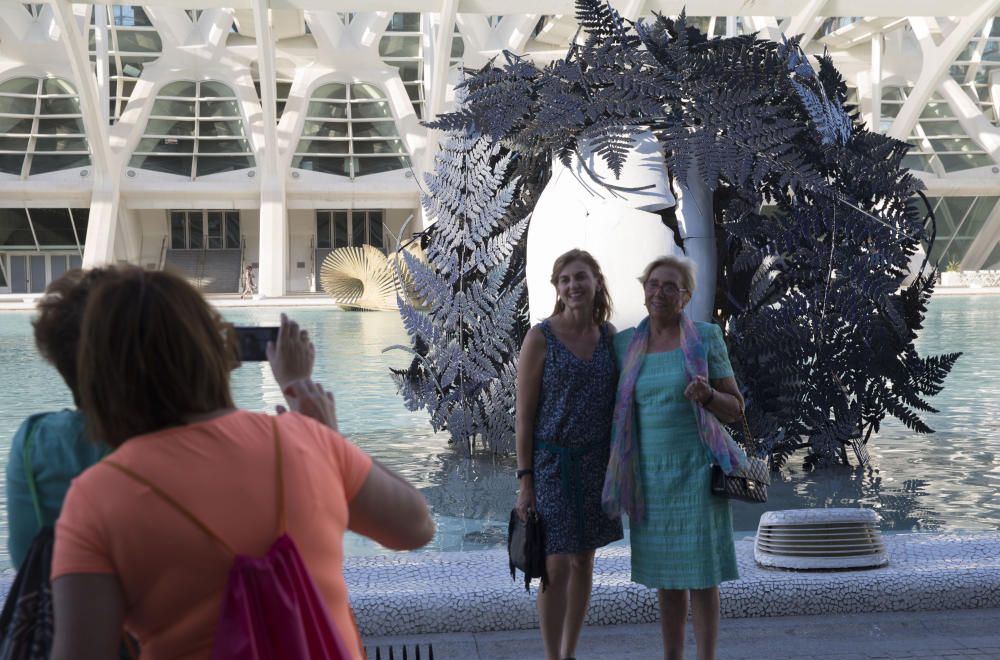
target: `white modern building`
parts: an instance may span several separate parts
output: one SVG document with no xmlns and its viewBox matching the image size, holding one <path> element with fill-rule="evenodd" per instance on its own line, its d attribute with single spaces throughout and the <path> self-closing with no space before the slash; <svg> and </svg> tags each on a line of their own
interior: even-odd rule
<svg viewBox="0 0 1000 660">
<path fill-rule="evenodd" d="M 449 109 L 460 67 L 477 68 L 505 49 L 528 54 L 540 64 L 563 55 L 577 30 L 571 0 L 240 0 L 163 0 L 151 5 L 83 4 L 60 0 L 38 3 L 0 2 L 0 293 L 37 293 L 68 267 L 125 261 L 159 269 L 168 264 L 197 277 L 208 291 L 235 291 L 245 263 L 258 265 L 260 293 L 270 296 L 315 290 L 320 262 L 333 247 L 368 244 L 387 250 L 423 226 L 419 183 L 432 164 L 437 137 L 419 123 Z M 915 146 L 908 162 L 926 184 L 938 216 L 937 255 L 970 271 L 1000 266 L 1000 0 L 660 0 L 612 0 L 627 19 L 686 10 L 703 29 L 717 36 L 756 31 L 773 38 L 802 33 L 807 52 L 829 51 L 851 87 L 865 121 Z"/>
</svg>

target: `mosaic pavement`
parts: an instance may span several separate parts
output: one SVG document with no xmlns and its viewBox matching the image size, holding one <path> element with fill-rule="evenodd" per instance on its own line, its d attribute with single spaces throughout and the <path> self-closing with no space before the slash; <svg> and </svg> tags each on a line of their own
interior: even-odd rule
<svg viewBox="0 0 1000 660">
<path fill-rule="evenodd" d="M 753 560 L 753 538 L 746 538 L 735 543 L 741 579 L 721 585 L 722 615 L 731 618 L 848 613 L 936 610 L 1000 607 L 1000 533 L 985 532 L 958 535 L 918 533 L 884 535 L 889 565 L 876 569 L 811 572 L 796 572 L 758 567 Z M 473 552 L 415 553 L 346 558 L 345 571 L 353 609 L 363 636 L 371 636 L 526 629 L 538 627 L 534 594 L 525 592 L 520 574 L 518 582 L 511 581 L 505 549 Z M 617 546 L 598 550 L 595 563 L 594 586 L 587 624 L 598 625 L 648 623 L 658 620 L 654 591 L 630 582 L 629 548 Z"/>
</svg>

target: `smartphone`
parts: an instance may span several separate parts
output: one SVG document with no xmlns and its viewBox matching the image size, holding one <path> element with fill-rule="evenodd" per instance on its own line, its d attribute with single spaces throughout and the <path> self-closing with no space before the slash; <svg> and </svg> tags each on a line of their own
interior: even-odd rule
<svg viewBox="0 0 1000 660">
<path fill-rule="evenodd" d="M 235 326 L 234 329 L 238 338 L 239 346 L 239 354 L 241 362 L 267 361 L 266 346 L 269 341 L 277 341 L 279 327 L 275 326 Z"/>
</svg>

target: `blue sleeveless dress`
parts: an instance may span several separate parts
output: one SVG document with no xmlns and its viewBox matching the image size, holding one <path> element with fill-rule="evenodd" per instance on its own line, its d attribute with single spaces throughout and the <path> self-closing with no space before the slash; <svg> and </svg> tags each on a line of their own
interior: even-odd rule
<svg viewBox="0 0 1000 660">
<path fill-rule="evenodd" d="M 601 506 L 601 494 L 609 457 L 611 425 L 618 375 L 613 346 L 607 324 L 600 326 L 601 337 L 590 360 L 581 360 L 559 341 L 546 319 L 540 326 L 546 341 L 546 351 L 533 438 L 534 485 L 538 511 L 543 522 L 546 554 L 576 554 L 603 546 L 623 537 L 621 520 L 607 517 Z"/>
</svg>

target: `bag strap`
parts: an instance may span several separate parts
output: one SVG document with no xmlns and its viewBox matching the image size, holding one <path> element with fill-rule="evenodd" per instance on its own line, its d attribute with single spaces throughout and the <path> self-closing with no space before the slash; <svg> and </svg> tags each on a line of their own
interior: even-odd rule
<svg viewBox="0 0 1000 660">
<path fill-rule="evenodd" d="M 237 553 L 218 535 L 187 508 L 167 493 L 145 478 L 128 468 L 110 459 L 104 459 L 102 463 L 114 468 L 135 481 L 149 488 L 169 505 L 203 531 L 204 533 L 223 547 L 233 556 Z"/>
<path fill-rule="evenodd" d="M 114 468 L 135 481 L 149 488 L 169 505 L 186 518 L 233 556 L 237 554 L 234 549 L 217 534 L 205 523 L 187 508 L 170 495 L 141 475 L 109 458 L 105 458 L 102 463 Z M 272 418 L 272 425 L 275 450 L 276 484 L 277 528 L 278 536 L 286 531 L 286 518 L 284 504 L 283 456 L 277 422 L 276 418 Z"/>
<path fill-rule="evenodd" d="M 39 529 L 44 526 L 44 522 L 41 505 L 34 476 L 32 469 L 31 456 L 31 448 L 36 432 L 37 425 L 32 423 L 28 432 L 28 436 L 22 449 L 22 462 L 24 469 L 27 484 L 31 498 Z"/>
<path fill-rule="evenodd" d="M 756 455 L 757 450 L 756 441 L 750 429 L 744 409 L 741 407 L 740 413 L 743 424 L 744 432 L 748 442 L 748 446 L 752 453 L 749 455 Z"/>
<path fill-rule="evenodd" d="M 272 424 L 274 440 L 276 476 L 275 480 L 276 486 L 276 506 L 278 519 L 277 522 L 277 535 L 285 534 L 286 530 L 286 523 L 285 500 L 283 470 L 283 455 L 278 426 L 276 417 L 272 417 Z"/>
</svg>

